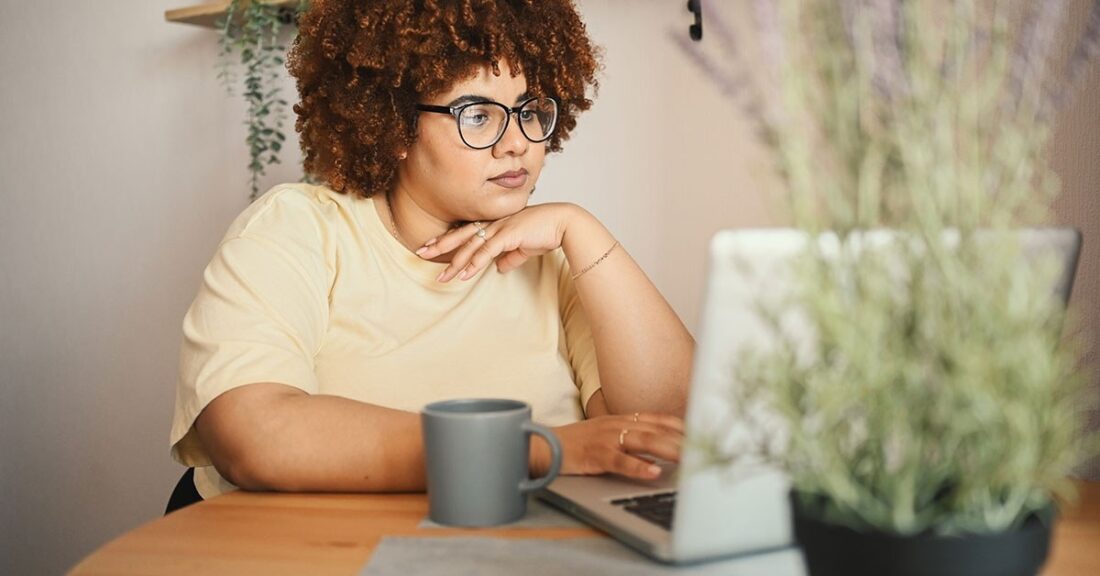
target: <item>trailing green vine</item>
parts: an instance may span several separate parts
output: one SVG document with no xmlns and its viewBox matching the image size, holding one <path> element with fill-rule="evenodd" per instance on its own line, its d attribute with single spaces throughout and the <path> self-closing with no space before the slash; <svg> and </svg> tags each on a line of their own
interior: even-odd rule
<svg viewBox="0 0 1100 576">
<path fill-rule="evenodd" d="M 281 97 L 278 81 L 281 69 L 285 64 L 286 46 L 278 42 L 282 26 L 296 23 L 297 15 L 308 8 L 309 0 L 301 0 L 295 9 L 257 1 L 231 0 L 226 16 L 217 23 L 221 32 L 218 77 L 232 96 L 236 80 L 233 64 L 233 53 L 239 53 L 239 63 L 244 72 L 243 93 L 248 105 L 246 143 L 249 147 L 250 199 L 254 200 L 260 193 L 260 178 L 265 175 L 266 166 L 280 162 L 279 156 L 286 138 L 283 130 L 286 120 L 288 102 Z"/>
</svg>

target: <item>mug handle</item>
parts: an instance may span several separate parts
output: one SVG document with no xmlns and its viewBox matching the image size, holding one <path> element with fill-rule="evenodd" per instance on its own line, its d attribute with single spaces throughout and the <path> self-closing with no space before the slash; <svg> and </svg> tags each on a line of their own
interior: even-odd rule
<svg viewBox="0 0 1100 576">
<path fill-rule="evenodd" d="M 536 479 L 525 479 L 520 482 L 519 491 L 524 494 L 542 489 L 558 476 L 562 461 L 562 447 L 555 434 L 549 429 L 528 420 L 521 425 L 521 429 L 528 434 L 537 434 L 547 441 L 551 449 L 552 460 L 549 472 L 545 475 Z"/>
</svg>

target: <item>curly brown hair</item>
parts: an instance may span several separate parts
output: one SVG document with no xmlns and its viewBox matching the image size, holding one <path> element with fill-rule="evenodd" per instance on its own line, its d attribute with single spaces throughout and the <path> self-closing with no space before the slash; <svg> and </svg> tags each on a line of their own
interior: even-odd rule
<svg viewBox="0 0 1100 576">
<path fill-rule="evenodd" d="M 340 193 L 353 193 L 365 197 L 392 189 L 399 155 L 416 140 L 416 103 L 445 91 L 487 65 L 499 76 L 501 62 L 508 61 L 513 76 L 524 72 L 532 96 L 552 96 L 559 101 L 559 117 L 554 134 L 547 142 L 548 151 L 558 152 L 576 124 L 576 115 L 592 106 L 585 89 L 597 90 L 598 50 L 590 40 L 571 0 L 314 0 L 298 21 L 298 35 L 288 57 L 288 68 L 297 81 L 300 100 L 294 107 L 306 172 Z"/>
</svg>

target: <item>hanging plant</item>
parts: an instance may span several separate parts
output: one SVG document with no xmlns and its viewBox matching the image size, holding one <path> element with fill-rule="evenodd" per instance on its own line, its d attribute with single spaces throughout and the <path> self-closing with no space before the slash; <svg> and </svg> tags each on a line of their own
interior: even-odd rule
<svg viewBox="0 0 1100 576">
<path fill-rule="evenodd" d="M 221 32 L 218 76 L 231 96 L 236 82 L 233 59 L 235 53 L 239 54 L 239 64 L 243 72 L 243 94 L 248 105 L 246 142 L 249 148 L 250 199 L 255 200 L 260 190 L 260 180 L 265 174 L 265 166 L 279 162 L 279 156 L 286 138 L 283 130 L 286 120 L 287 101 L 281 97 L 281 89 L 278 83 L 280 71 L 285 64 L 286 46 L 278 41 L 283 26 L 295 24 L 298 15 L 309 7 L 309 0 L 301 0 L 295 8 L 257 1 L 231 0 L 225 17 L 217 23 Z"/>
</svg>

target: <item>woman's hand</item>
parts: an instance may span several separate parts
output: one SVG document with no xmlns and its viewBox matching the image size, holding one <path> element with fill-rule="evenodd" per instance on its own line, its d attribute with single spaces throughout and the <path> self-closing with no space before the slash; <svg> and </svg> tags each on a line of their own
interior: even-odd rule
<svg viewBox="0 0 1100 576">
<path fill-rule="evenodd" d="M 568 222 L 576 214 L 577 206 L 565 203 L 550 203 L 530 206 L 510 216 L 491 222 L 466 224 L 429 241 L 416 252 L 421 258 L 428 260 L 455 251 L 449 266 L 438 277 L 439 281 L 446 282 L 457 276 L 462 280 L 467 280 L 495 260 L 498 270 L 503 273 L 519 267 L 530 258 L 549 252 L 561 246 Z M 483 239 L 479 234 L 479 229 L 485 230 Z"/>
<path fill-rule="evenodd" d="M 636 415 L 621 415 L 601 416 L 552 429 L 562 443 L 563 455 L 561 474 L 592 475 L 610 472 L 637 479 L 651 480 L 660 476 L 660 469 L 641 454 L 673 462 L 679 462 L 683 436 L 683 423 L 681 419 L 670 415 L 641 413 Z M 541 476 L 548 470 L 550 459 L 549 449 L 544 440 L 534 438 L 531 450 L 531 476 Z"/>
</svg>

